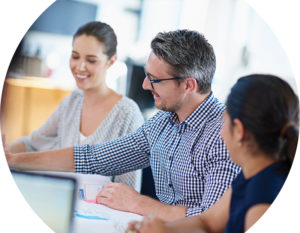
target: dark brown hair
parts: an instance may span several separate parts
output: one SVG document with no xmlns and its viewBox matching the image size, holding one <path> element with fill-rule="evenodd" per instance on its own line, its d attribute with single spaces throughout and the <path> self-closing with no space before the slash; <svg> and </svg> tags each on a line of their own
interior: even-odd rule
<svg viewBox="0 0 300 233">
<path fill-rule="evenodd" d="M 227 100 L 227 110 L 232 121 L 237 118 L 242 122 L 246 130 L 250 132 L 254 139 L 260 150 L 271 156 L 274 156 L 280 160 L 286 160 L 292 163 L 295 153 L 298 141 L 299 109 L 299 101 L 297 96 L 287 82 L 273 75 L 254 74 L 240 78 L 232 88 Z"/>
<path fill-rule="evenodd" d="M 84 35 L 93 36 L 100 42 L 104 44 L 105 48 L 104 53 L 108 56 L 109 60 L 114 54 L 115 56 L 117 49 L 117 39 L 116 35 L 114 31 L 108 24 L 98 21 L 94 21 L 86 24 L 80 27 L 76 32 L 73 37 L 73 41 L 77 36 Z"/>
</svg>

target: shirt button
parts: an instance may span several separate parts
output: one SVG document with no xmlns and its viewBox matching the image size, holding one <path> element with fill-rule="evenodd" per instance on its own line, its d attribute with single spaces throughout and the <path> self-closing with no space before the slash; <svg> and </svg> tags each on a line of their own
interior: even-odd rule
<svg viewBox="0 0 300 233">
<path fill-rule="evenodd" d="M 172 156 L 170 156 L 169 158 L 170 162 L 172 160 Z"/>
<path fill-rule="evenodd" d="M 169 186 L 171 188 L 174 186 L 170 183 Z"/>
</svg>

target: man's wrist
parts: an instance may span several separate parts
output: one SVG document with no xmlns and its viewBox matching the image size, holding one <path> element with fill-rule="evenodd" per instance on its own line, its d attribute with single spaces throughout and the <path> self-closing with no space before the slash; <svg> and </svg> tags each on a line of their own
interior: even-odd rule
<svg viewBox="0 0 300 233">
<path fill-rule="evenodd" d="M 143 215 L 144 217 L 145 213 L 145 207 L 146 201 L 145 198 L 147 197 L 141 194 L 137 195 L 137 196 L 133 206 L 133 212 L 138 213 L 136 214 Z"/>
</svg>

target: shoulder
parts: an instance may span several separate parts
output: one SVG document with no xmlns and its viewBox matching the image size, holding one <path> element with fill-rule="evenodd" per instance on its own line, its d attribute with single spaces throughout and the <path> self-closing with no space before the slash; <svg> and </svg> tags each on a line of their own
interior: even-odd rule
<svg viewBox="0 0 300 233">
<path fill-rule="evenodd" d="M 136 102 L 129 98 L 125 96 L 121 96 L 123 97 L 115 104 L 114 109 L 113 108 L 115 114 L 118 114 L 124 116 L 122 117 L 137 118 L 143 118 L 142 113 Z"/>
<path fill-rule="evenodd" d="M 73 90 L 65 99 L 64 97 L 63 101 L 60 103 L 64 105 L 64 107 L 71 105 L 76 104 L 80 101 L 82 101 L 84 97 L 82 91 L 80 89 L 77 89 Z"/>
<path fill-rule="evenodd" d="M 244 175 L 243 177 L 243 172 L 240 172 L 232 182 L 232 188 L 235 192 L 236 188 L 240 185 L 243 185 L 245 182 Z"/>
<path fill-rule="evenodd" d="M 83 100 L 84 97 L 82 91 L 79 89 L 75 89 L 66 97 L 62 100 L 59 106 L 59 111 L 61 115 L 65 116 L 74 115 L 77 110 L 81 107 Z"/>
<path fill-rule="evenodd" d="M 211 106 L 210 111 L 207 120 L 207 124 L 211 127 L 218 127 L 222 126 L 223 122 L 222 116 L 226 108 L 225 104 L 221 102 L 216 98 L 215 97 L 212 99 L 213 103 L 212 108 Z"/>
<path fill-rule="evenodd" d="M 250 179 L 248 184 L 247 187 L 247 193 L 251 193 L 252 194 L 247 196 L 248 202 L 255 203 L 271 203 L 273 202 L 283 186 L 287 177 L 287 171 L 285 167 L 285 166 L 280 163 L 277 163 L 270 166 Z"/>
<path fill-rule="evenodd" d="M 110 121 L 119 121 L 120 126 L 121 125 L 127 125 L 127 126 L 131 125 L 140 126 L 143 122 L 144 124 L 144 118 L 137 104 L 132 100 L 125 96 L 122 96 L 122 97 L 115 105 L 111 111 L 109 115 Z"/>
<path fill-rule="evenodd" d="M 161 129 L 162 131 L 165 127 L 165 125 L 170 123 L 170 117 L 171 113 L 170 112 L 166 112 L 162 110 L 160 110 L 156 113 L 145 122 L 144 127 L 143 125 L 144 130 L 149 130 L 149 133 L 156 131 Z"/>
<path fill-rule="evenodd" d="M 225 111 L 225 105 L 219 101 L 215 98 L 212 98 L 211 101 L 209 108 L 207 109 L 205 122 L 201 131 L 206 142 L 206 149 L 210 151 L 216 149 L 220 151 L 223 151 L 225 153 L 220 153 L 220 155 L 225 155 L 227 158 L 227 150 L 225 144 L 220 135 L 221 129 L 223 124 L 223 120 L 222 116 L 224 111 Z"/>
<path fill-rule="evenodd" d="M 211 94 L 204 104 L 197 109 L 195 113 L 196 118 L 193 119 L 194 122 L 200 126 L 195 127 L 199 127 L 203 135 L 205 135 L 207 141 L 213 141 L 215 142 L 220 139 L 220 132 L 223 124 L 223 120 L 222 116 L 225 110 L 225 105 L 218 100 L 218 99 L 214 97 L 212 93 Z"/>
<path fill-rule="evenodd" d="M 159 110 L 159 111 L 147 121 L 152 122 L 154 122 L 152 123 L 157 122 L 167 121 L 169 122 L 171 115 L 171 114 L 172 113 L 161 110 Z"/>
<path fill-rule="evenodd" d="M 122 97 L 118 103 L 117 102 L 117 107 L 125 111 L 130 111 L 134 110 L 136 111 L 140 111 L 140 110 L 136 102 L 129 98 L 125 96 L 122 96 Z"/>
</svg>

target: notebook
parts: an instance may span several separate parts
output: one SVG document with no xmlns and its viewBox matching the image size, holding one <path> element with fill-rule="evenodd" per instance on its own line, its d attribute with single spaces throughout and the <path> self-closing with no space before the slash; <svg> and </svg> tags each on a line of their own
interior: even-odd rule
<svg viewBox="0 0 300 233">
<path fill-rule="evenodd" d="M 19 189 L 28 203 L 40 218 L 56 233 L 67 233 L 72 232 L 72 220 L 76 196 L 76 190 L 77 182 L 75 178 L 55 175 L 42 174 L 24 171 L 19 171 L 11 170 L 12 174 Z"/>
</svg>

